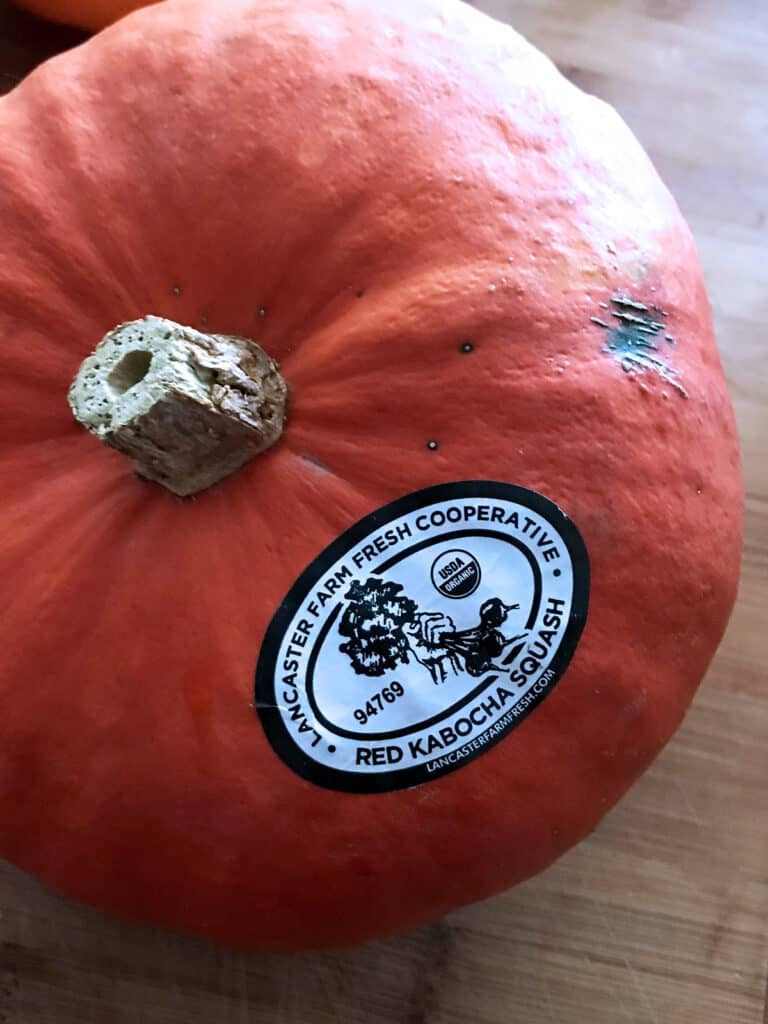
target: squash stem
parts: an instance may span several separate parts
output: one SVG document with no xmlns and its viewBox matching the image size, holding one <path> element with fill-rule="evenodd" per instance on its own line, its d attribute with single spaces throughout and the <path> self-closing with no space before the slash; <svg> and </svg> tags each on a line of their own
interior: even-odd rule
<svg viewBox="0 0 768 1024">
<path fill-rule="evenodd" d="M 119 325 L 109 332 L 80 366 L 67 396 L 76 420 L 103 443 L 129 457 L 138 476 L 157 483 L 179 496 L 186 497 L 208 488 L 240 469 L 247 462 L 276 443 L 282 434 L 286 412 L 288 388 L 275 363 L 259 346 L 247 338 L 204 333 L 159 317 L 151 316 Z"/>
</svg>

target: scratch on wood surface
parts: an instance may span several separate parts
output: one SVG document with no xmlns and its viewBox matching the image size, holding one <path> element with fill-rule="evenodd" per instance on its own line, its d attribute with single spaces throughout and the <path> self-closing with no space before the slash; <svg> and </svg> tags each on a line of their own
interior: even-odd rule
<svg viewBox="0 0 768 1024">
<path fill-rule="evenodd" d="M 705 961 L 708 966 L 712 966 L 716 961 L 723 946 L 727 943 L 730 932 L 730 921 L 735 908 L 738 904 L 732 889 L 728 888 L 722 891 L 717 898 L 718 906 L 716 916 L 707 932 L 705 943 Z"/>
<path fill-rule="evenodd" d="M 19 988 L 19 980 L 17 966 L 11 959 L 3 968 L 0 974 L 0 1024 L 11 1024 L 14 1019 L 12 1014 L 17 1004 L 17 996 Z"/>
<path fill-rule="evenodd" d="M 409 1002 L 402 1024 L 430 1024 L 439 1003 L 439 986 L 451 957 L 453 945 L 453 934 L 449 925 L 443 922 L 438 922 L 429 929 L 427 935 L 427 945 L 422 963 L 417 969 L 416 980 L 410 995 Z"/>
<path fill-rule="evenodd" d="M 562 1024 L 561 1017 L 556 1011 L 551 998 L 552 988 L 550 981 L 545 973 L 541 976 L 544 983 L 543 993 L 547 1015 L 552 1024 Z"/>
<path fill-rule="evenodd" d="M 612 928 L 608 917 L 596 899 L 593 903 L 615 948 L 617 957 L 624 966 L 642 1005 L 647 1009 L 653 1024 L 661 1024 L 660 1019 L 647 993 L 629 959 L 622 953 L 618 952 L 618 940 Z"/>
<path fill-rule="evenodd" d="M 248 971 L 244 959 L 239 958 L 235 962 L 237 968 L 237 972 L 239 1013 L 241 1024 L 247 1024 L 250 1019 L 250 1000 Z"/>
<path fill-rule="evenodd" d="M 347 1015 L 343 997 L 344 986 L 343 981 L 343 973 L 337 969 L 337 966 L 333 960 L 323 960 L 318 961 L 312 960 L 313 972 L 325 997 L 332 1015 L 332 1019 L 340 1024 L 345 1024 Z"/>
<path fill-rule="evenodd" d="M 629 1024 L 634 1024 L 635 1020 L 635 1015 L 627 1005 L 624 1000 L 622 993 L 623 989 L 617 986 L 612 986 L 610 990 L 611 996 L 621 1012 L 623 1019 L 629 1021 Z M 619 953 L 610 959 L 611 964 L 617 963 L 624 964 L 624 959 Z M 604 960 L 600 961 L 593 955 L 588 952 L 586 958 L 590 963 L 601 962 L 607 962 Z M 606 927 L 610 937 L 612 937 L 613 933 L 609 926 Z M 605 924 L 605 914 L 600 914 Z M 615 939 L 611 938 L 612 943 L 615 947 Z M 582 878 L 582 887 L 584 883 Z"/>
<path fill-rule="evenodd" d="M 276 1019 L 280 1024 L 291 1024 L 295 1019 L 295 995 L 296 991 L 295 976 L 296 965 L 299 959 L 298 957 L 287 957 L 283 966 L 285 970 L 281 972 L 282 982 L 279 991 Z"/>
<path fill-rule="evenodd" d="M 686 807 L 695 823 L 699 828 L 703 828 L 704 824 L 702 820 L 699 816 L 691 800 L 687 791 L 684 787 L 679 779 L 675 777 L 673 780 L 675 787 L 681 796 Z"/>
<path fill-rule="evenodd" d="M 638 975 L 627 958 L 623 956 L 623 960 L 629 973 L 635 989 L 640 997 L 641 1002 L 646 1006 L 650 1014 L 653 1024 L 661 1024 L 660 1019 L 644 987 L 641 983 L 640 979 Z"/>
</svg>

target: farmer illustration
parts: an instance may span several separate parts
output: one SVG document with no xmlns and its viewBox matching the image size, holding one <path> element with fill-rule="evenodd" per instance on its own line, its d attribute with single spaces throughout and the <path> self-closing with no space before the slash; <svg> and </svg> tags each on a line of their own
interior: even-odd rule
<svg viewBox="0 0 768 1024">
<path fill-rule="evenodd" d="M 408 662 L 412 657 L 427 669 L 436 686 L 463 672 L 477 678 L 492 670 L 504 671 L 522 647 L 527 631 L 507 638 L 501 630 L 511 611 L 519 609 L 519 604 L 506 604 L 498 597 L 489 598 L 481 605 L 479 625 L 458 631 L 451 618 L 443 612 L 420 612 L 416 603 L 402 593 L 402 585 L 374 578 L 362 583 L 354 581 L 346 595 L 348 603 L 339 622 L 339 632 L 346 640 L 339 649 L 348 656 L 355 672 L 360 675 L 377 676 Z M 504 665 L 497 664 L 504 654 Z"/>
</svg>

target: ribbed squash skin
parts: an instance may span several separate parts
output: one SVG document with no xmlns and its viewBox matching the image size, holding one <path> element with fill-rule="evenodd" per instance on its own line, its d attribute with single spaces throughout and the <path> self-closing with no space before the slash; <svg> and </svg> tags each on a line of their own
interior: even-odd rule
<svg viewBox="0 0 768 1024">
<path fill-rule="evenodd" d="M 677 207 L 631 133 L 609 107 L 577 90 L 516 33 L 462 4 L 429 0 L 232 0 L 226 4 L 172 0 L 132 16 L 39 69 L 0 103 L 0 218 L 0 589 L 0 854 L 73 896 L 128 917 L 189 929 L 237 945 L 287 949 L 350 942 L 418 924 L 532 876 L 588 833 L 652 760 L 680 723 L 724 630 L 737 588 L 743 491 L 735 428 L 694 243 Z M 274 755 L 252 707 L 253 673 L 265 629 L 294 580 L 325 546 L 362 516 L 418 487 L 464 478 L 508 481 L 541 492 L 571 515 L 587 545 L 592 575 L 589 617 L 572 663 L 553 693 L 502 742 L 463 768 L 417 788 L 377 795 L 343 794 L 304 782 Z M 66 402 L 67 388 L 82 359 L 111 326 L 149 313 L 257 340 L 279 363 L 291 390 L 290 418 L 281 443 L 224 483 L 186 503 L 134 477 L 127 462 L 77 427 Z M 681 389 L 655 371 L 624 372 L 600 325 L 617 294 L 665 310 L 670 342 L 661 354 Z"/>
</svg>

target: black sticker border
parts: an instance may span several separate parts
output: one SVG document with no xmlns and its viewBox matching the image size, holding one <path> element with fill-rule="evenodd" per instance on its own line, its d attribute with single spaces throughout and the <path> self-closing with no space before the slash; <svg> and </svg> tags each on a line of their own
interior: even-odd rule
<svg viewBox="0 0 768 1024">
<path fill-rule="evenodd" d="M 270 746 L 284 764 L 303 779 L 327 789 L 354 794 L 375 794 L 411 788 L 439 778 L 463 767 L 492 748 L 520 725 L 554 688 L 571 662 L 587 619 L 590 587 L 590 564 L 585 544 L 572 519 L 555 503 L 538 492 L 513 484 L 484 480 L 450 482 L 417 490 L 386 504 L 355 523 L 320 553 L 298 577 L 277 609 L 266 631 L 257 662 L 254 685 L 254 707 Z M 544 689 L 532 697 L 525 709 L 493 737 L 489 737 L 481 747 L 438 771 L 428 773 L 425 765 L 366 774 L 331 768 L 312 759 L 297 746 L 285 725 L 277 704 L 275 688 L 275 670 L 283 636 L 307 594 L 338 560 L 358 543 L 396 518 L 437 502 L 462 498 L 495 498 L 514 502 L 539 514 L 556 529 L 569 554 L 573 569 L 573 594 L 570 617 L 559 648 L 546 670 L 554 673 Z"/>
</svg>

